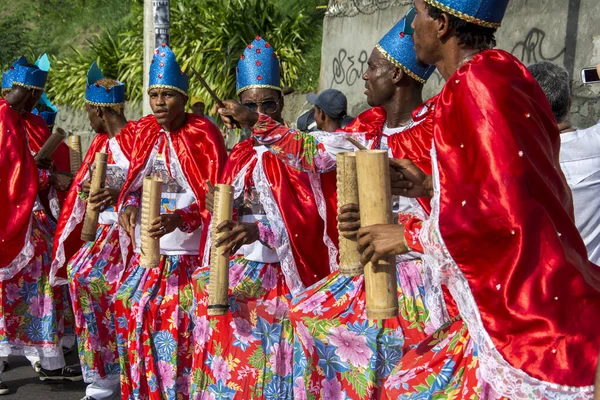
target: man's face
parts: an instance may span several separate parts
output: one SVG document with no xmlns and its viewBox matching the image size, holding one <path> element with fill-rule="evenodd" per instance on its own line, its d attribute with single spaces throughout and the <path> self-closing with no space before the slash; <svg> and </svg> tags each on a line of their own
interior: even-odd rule
<svg viewBox="0 0 600 400">
<path fill-rule="evenodd" d="M 192 113 L 199 115 L 204 115 L 205 107 L 204 103 L 200 102 L 195 102 L 191 107 Z"/>
<path fill-rule="evenodd" d="M 187 97 L 172 89 L 164 88 L 152 88 L 149 92 L 150 105 L 158 124 L 173 130 L 173 122 L 179 118 L 183 114 L 185 114 L 185 106 L 187 101 Z"/>
<path fill-rule="evenodd" d="M 273 89 L 265 88 L 253 88 L 243 91 L 240 95 L 240 102 L 251 109 L 260 113 L 267 115 L 274 120 L 283 123 L 281 115 L 283 107 L 283 99 L 280 92 Z"/>
<path fill-rule="evenodd" d="M 26 91 L 30 94 L 27 96 L 27 100 L 24 107 L 26 111 L 30 112 L 34 111 L 33 110 L 40 100 L 43 93 L 43 91 L 35 89 L 30 89 Z"/>
<path fill-rule="evenodd" d="M 367 101 L 370 106 L 378 106 L 386 103 L 391 97 L 395 90 L 395 85 L 393 81 L 394 67 L 375 47 L 369 57 L 367 70 L 362 77 L 365 82 L 365 94 L 367 97 Z"/>
<path fill-rule="evenodd" d="M 104 125 L 104 121 L 102 119 L 99 115 L 98 110 L 98 108 L 89 104 L 86 104 L 86 109 L 90 123 L 90 125 L 95 132 L 99 133 L 103 132 Z"/>
<path fill-rule="evenodd" d="M 417 60 L 423 64 L 434 65 L 439 61 L 438 50 L 439 41 L 437 37 L 437 24 L 435 20 L 429 16 L 424 0 L 414 0 L 416 14 L 412 24 L 412 27 L 414 31 L 413 37 Z"/>
</svg>

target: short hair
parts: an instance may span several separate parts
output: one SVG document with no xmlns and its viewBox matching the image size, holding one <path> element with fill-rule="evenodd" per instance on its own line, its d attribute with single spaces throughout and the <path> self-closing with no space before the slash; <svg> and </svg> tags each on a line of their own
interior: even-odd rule
<svg viewBox="0 0 600 400">
<path fill-rule="evenodd" d="M 456 38 L 458 38 L 459 44 L 471 47 L 472 49 L 483 50 L 494 48 L 496 44 L 495 34 L 496 30 L 495 28 L 490 28 L 468 22 L 453 15 L 446 13 L 448 16 L 449 24 L 449 28 L 454 29 Z M 427 3 L 425 3 L 428 15 L 434 19 L 438 19 L 444 11 Z"/>
<path fill-rule="evenodd" d="M 99 80 L 95 83 L 107 89 L 109 89 L 120 84 L 119 82 L 113 79 L 107 78 L 103 78 Z M 124 105 L 122 104 L 120 105 L 101 106 L 104 108 L 108 108 L 117 113 L 118 114 L 123 114 L 124 112 Z"/>
<path fill-rule="evenodd" d="M 567 121 L 569 116 L 569 109 L 571 97 L 571 81 L 567 70 L 563 67 L 549 61 L 540 61 L 527 67 L 540 86 L 548 99 L 553 113 L 557 123 L 561 123 Z"/>
</svg>

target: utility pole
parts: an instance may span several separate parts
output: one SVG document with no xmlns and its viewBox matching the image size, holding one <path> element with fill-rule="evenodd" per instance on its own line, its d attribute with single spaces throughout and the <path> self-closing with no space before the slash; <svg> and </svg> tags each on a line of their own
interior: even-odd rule
<svg viewBox="0 0 600 400">
<path fill-rule="evenodd" d="M 153 0 L 144 0 L 144 25 L 143 32 L 144 36 L 143 71 L 143 114 L 144 116 L 152 113 L 149 102 L 149 98 L 147 93 L 149 84 L 149 71 L 150 65 L 153 55 L 155 42 L 154 31 Z"/>
</svg>

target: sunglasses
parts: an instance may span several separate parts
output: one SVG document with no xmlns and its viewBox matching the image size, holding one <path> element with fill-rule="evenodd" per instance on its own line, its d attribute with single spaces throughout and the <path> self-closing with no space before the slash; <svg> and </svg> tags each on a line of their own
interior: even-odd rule
<svg viewBox="0 0 600 400">
<path fill-rule="evenodd" d="M 258 102 L 252 102 L 244 103 L 243 105 L 247 107 L 253 111 L 257 111 L 260 106 L 264 113 L 268 114 L 272 114 L 276 112 L 278 110 L 279 106 L 279 101 L 267 100 L 268 101 Z"/>
</svg>

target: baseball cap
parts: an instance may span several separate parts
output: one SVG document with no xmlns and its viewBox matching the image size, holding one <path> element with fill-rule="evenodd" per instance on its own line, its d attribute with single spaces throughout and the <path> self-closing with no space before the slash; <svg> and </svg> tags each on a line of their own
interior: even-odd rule
<svg viewBox="0 0 600 400">
<path fill-rule="evenodd" d="M 308 94 L 306 98 L 309 103 L 320 108 L 329 116 L 333 118 L 340 119 L 347 115 L 347 100 L 345 95 L 337 89 L 327 89 L 318 95 L 313 93 Z"/>
<path fill-rule="evenodd" d="M 314 117 L 314 109 L 310 109 L 312 110 L 307 111 L 300 116 L 297 121 L 297 128 L 301 131 L 314 131 L 316 128 L 316 123 Z"/>
</svg>

